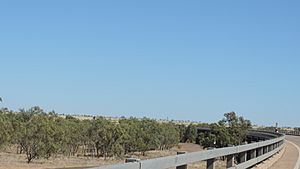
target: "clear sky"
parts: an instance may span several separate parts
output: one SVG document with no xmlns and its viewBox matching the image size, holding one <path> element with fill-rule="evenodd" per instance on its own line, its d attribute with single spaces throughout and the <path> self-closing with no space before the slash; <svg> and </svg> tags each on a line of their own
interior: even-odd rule
<svg viewBox="0 0 300 169">
<path fill-rule="evenodd" d="M 0 78 L 0 96 L 4 99 L 0 106 L 16 110 L 37 105 L 48 111 L 54 110 L 59 113 L 78 114 L 94 114 L 108 116 L 129 116 L 193 120 L 205 122 L 213 122 L 222 118 L 225 112 L 234 111 L 257 124 L 271 125 L 278 121 L 280 126 L 300 126 L 300 0 L 278 1 L 280 0 L 185 1 L 169 0 L 133 1 L 127 0 L 91 1 L 62 0 L 40 1 L 0 1 L 0 61 L 1 65 Z"/>
</svg>

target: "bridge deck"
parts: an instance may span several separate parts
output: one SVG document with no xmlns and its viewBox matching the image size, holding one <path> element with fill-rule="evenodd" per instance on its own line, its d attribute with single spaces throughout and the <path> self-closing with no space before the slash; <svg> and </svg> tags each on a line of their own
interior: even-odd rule
<svg viewBox="0 0 300 169">
<path fill-rule="evenodd" d="M 286 143 L 286 148 L 284 154 L 282 156 L 270 169 L 294 169 L 296 162 L 298 158 L 298 151 L 291 143 L 287 142 Z"/>
</svg>

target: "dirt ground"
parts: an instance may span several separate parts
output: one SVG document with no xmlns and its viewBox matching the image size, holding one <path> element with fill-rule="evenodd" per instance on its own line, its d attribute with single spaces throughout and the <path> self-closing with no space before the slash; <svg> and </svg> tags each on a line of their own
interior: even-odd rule
<svg viewBox="0 0 300 169">
<path fill-rule="evenodd" d="M 105 160 L 103 158 L 87 157 L 71 157 L 61 156 L 53 157 L 47 160 L 45 159 L 36 159 L 31 162 L 33 163 L 27 164 L 26 161 L 26 156 L 23 154 L 17 154 L 11 151 L 0 152 L 0 169 L 52 169 L 57 168 L 61 169 L 66 168 L 76 168 L 89 167 L 102 166 L 120 163 L 124 163 L 124 159 L 117 159 L 113 158 Z M 172 148 L 171 150 L 165 151 L 151 151 L 147 152 L 146 156 L 141 156 L 138 152 L 129 156 L 137 158 L 142 159 L 148 159 L 166 156 L 172 155 L 176 155 L 177 151 L 185 151 L 190 152 L 201 151 L 203 150 L 201 146 L 195 144 L 183 143 L 185 144 L 180 144 L 176 147 Z M 189 165 L 189 169 L 205 168 L 206 164 L 205 162 L 200 162 Z M 224 161 L 217 161 L 217 169 L 220 166 L 225 166 Z"/>
</svg>

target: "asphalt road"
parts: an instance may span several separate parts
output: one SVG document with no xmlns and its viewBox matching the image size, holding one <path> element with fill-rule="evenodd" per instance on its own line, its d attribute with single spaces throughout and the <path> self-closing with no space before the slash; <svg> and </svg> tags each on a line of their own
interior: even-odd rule
<svg viewBox="0 0 300 169">
<path fill-rule="evenodd" d="M 286 139 L 289 141 L 293 142 L 295 144 L 300 147 L 300 136 L 296 136 L 286 135 Z"/>
<path fill-rule="evenodd" d="M 296 146 L 298 150 L 298 160 L 296 165 L 298 166 L 298 169 L 300 169 L 300 156 L 299 158 L 300 154 L 299 155 L 300 151 L 299 153 L 300 149 L 300 136 L 296 136 L 286 135 L 286 140 L 287 140 L 295 144 L 294 146 Z M 296 167 L 295 169 L 297 169 Z"/>
</svg>

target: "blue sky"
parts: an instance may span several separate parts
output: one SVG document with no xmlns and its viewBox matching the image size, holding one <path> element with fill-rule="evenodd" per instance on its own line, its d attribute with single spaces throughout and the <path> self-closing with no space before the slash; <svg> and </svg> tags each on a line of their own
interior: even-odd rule
<svg viewBox="0 0 300 169">
<path fill-rule="evenodd" d="M 282 126 L 300 126 L 299 116 L 300 110 L 300 80 L 299 76 L 300 70 L 300 2 L 295 0 L 287 1 L 272 0 L 232 1 L 98 1 L 15 1 L 0 2 L 0 55 L 1 71 L 0 96 L 4 97 L 0 106 L 16 110 L 37 105 L 48 111 L 53 110 L 60 113 L 79 114 L 93 114 L 109 116 L 129 116 L 193 120 L 205 122 L 213 122 L 222 118 L 225 112 L 234 111 L 257 124 L 271 125 L 277 122 Z"/>
</svg>

